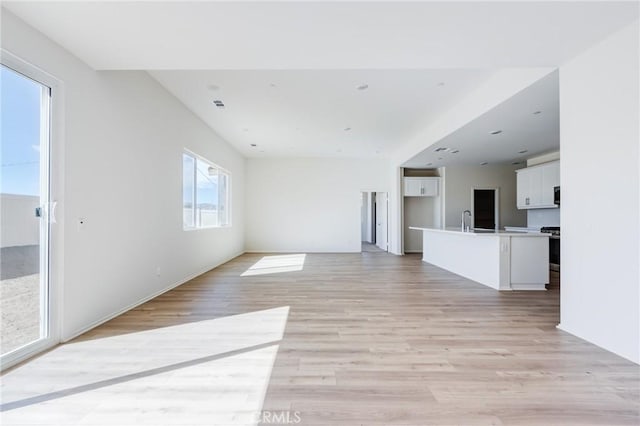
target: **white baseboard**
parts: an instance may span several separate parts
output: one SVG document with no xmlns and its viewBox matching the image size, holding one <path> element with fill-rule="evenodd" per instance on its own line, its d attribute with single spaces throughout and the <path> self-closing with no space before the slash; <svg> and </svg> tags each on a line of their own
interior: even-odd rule
<svg viewBox="0 0 640 426">
<path fill-rule="evenodd" d="M 268 254 L 272 253 L 279 254 L 306 254 L 310 253 L 317 254 L 342 254 L 357 253 L 361 253 L 360 249 L 356 250 L 346 251 L 325 251 L 303 250 L 246 250 L 245 253 L 250 254 Z"/>
<path fill-rule="evenodd" d="M 244 251 L 233 255 L 218 263 L 213 266 L 208 267 L 193 274 L 170 285 L 123 308 L 100 319 L 95 321 L 84 327 L 71 333 L 67 336 L 61 337 L 61 342 L 67 342 L 106 322 L 129 311 L 130 310 L 159 296 L 209 271 L 218 267 L 223 264 L 228 262 L 245 253 Z"/>
</svg>

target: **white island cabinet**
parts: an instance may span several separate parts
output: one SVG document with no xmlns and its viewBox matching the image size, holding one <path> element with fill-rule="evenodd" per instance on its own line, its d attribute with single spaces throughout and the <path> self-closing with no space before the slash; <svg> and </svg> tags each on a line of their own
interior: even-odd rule
<svg viewBox="0 0 640 426">
<path fill-rule="evenodd" d="M 412 227 L 409 228 L 423 233 L 423 261 L 434 265 L 498 290 L 546 290 L 545 285 L 549 283 L 549 234 L 533 232 L 481 231 L 463 232 L 459 229 L 439 229 Z"/>
</svg>

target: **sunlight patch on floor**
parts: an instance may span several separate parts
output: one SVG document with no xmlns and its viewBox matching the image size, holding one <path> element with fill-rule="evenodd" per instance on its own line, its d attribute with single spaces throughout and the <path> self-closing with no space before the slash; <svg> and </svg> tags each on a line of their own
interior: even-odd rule
<svg viewBox="0 0 640 426">
<path fill-rule="evenodd" d="M 223 425 L 251 424 L 261 410 L 273 367 L 288 318 L 289 306 L 266 310 L 62 345 L 50 352 L 2 376 L 2 411 L 0 417 L 1 424 L 105 424 L 156 424 Z"/>
<path fill-rule="evenodd" d="M 306 257 L 306 254 L 293 254 L 289 255 L 281 255 L 265 256 L 245 271 L 241 276 L 252 276 L 270 274 L 288 272 L 302 271 L 303 270 Z"/>
</svg>

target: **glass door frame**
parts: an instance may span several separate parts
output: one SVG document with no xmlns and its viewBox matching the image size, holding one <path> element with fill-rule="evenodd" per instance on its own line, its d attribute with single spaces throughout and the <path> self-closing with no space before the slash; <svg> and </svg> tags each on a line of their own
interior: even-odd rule
<svg viewBox="0 0 640 426">
<path fill-rule="evenodd" d="M 40 283 L 41 314 L 41 338 L 0 356 L 0 371 L 5 370 L 59 343 L 61 339 L 61 299 L 63 255 L 63 223 L 57 203 L 62 200 L 63 176 L 62 160 L 63 124 L 62 116 L 64 101 L 63 96 L 64 92 L 62 82 L 43 70 L 23 60 L 4 49 L 0 49 L 0 64 L 43 86 L 48 89 L 49 97 L 42 96 L 41 117 L 48 117 L 46 126 L 41 126 L 40 158 L 40 204 L 43 216 L 40 221 Z"/>
</svg>

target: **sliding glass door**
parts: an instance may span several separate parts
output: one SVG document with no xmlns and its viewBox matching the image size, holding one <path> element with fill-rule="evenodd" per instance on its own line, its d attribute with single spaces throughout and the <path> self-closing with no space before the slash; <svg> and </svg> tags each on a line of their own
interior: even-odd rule
<svg viewBox="0 0 640 426">
<path fill-rule="evenodd" d="M 51 337 L 50 317 L 51 303 L 49 280 L 49 244 L 51 216 L 49 160 L 50 148 L 50 120 L 51 88 L 3 64 L 1 68 L 0 83 L 1 108 L 0 113 L 1 140 L 0 201 L 1 214 L 0 227 L 0 348 L 3 365 L 27 356 L 42 347 Z"/>
</svg>

